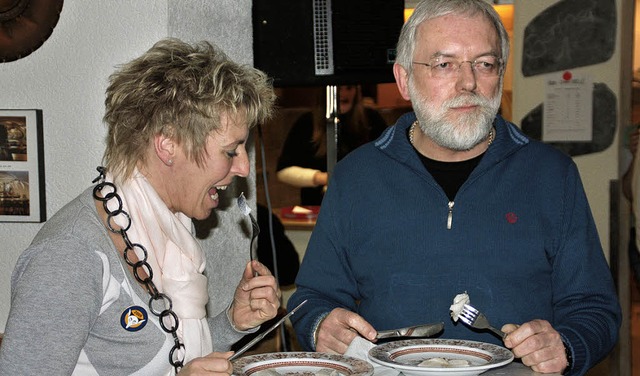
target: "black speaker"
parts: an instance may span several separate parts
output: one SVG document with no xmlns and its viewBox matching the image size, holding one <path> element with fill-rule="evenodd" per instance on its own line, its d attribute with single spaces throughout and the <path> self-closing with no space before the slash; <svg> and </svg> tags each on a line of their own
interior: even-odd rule
<svg viewBox="0 0 640 376">
<path fill-rule="evenodd" d="M 392 66 L 395 60 L 397 39 L 404 21 L 404 0 L 252 0 L 254 66 L 264 71 L 274 79 L 274 85 L 278 87 L 384 83 L 394 81 Z"/>
</svg>

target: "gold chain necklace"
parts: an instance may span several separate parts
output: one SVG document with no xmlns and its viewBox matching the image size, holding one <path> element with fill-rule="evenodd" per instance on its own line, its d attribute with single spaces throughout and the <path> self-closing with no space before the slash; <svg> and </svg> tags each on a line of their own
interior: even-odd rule
<svg viewBox="0 0 640 376">
<path fill-rule="evenodd" d="M 409 132 L 409 140 L 412 145 L 416 145 L 414 143 L 414 132 L 415 128 L 418 123 L 417 119 L 410 127 Z M 494 128 L 492 127 L 489 133 L 488 137 L 487 146 L 490 146 L 494 140 L 495 135 L 494 132 Z"/>
</svg>

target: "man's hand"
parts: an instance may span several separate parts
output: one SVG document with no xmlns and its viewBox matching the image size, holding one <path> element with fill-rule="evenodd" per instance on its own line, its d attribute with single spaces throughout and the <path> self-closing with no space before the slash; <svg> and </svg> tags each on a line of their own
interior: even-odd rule
<svg viewBox="0 0 640 376">
<path fill-rule="evenodd" d="M 240 330 L 246 330 L 257 326 L 275 317 L 280 306 L 280 300 L 281 292 L 274 277 L 272 275 L 268 268 L 259 262 L 255 260 L 248 263 L 244 271 L 243 276 L 235 292 L 234 299 L 231 308 L 231 317 L 233 321 L 233 325 Z M 254 277 L 254 271 L 258 274 Z"/>
<path fill-rule="evenodd" d="M 508 334 L 504 339 L 504 343 L 507 348 L 511 349 L 516 358 L 520 358 L 524 364 L 532 368 L 532 370 L 541 373 L 561 373 L 567 367 L 567 360 L 563 343 L 560 334 L 545 320 L 534 320 L 518 326 L 514 324 L 507 324 L 502 327 L 502 331 Z"/>
<path fill-rule="evenodd" d="M 375 340 L 376 331 L 366 320 L 356 313 L 341 308 L 337 308 L 330 312 L 320 324 L 317 333 L 316 351 L 341 354 L 345 353 L 349 345 L 356 336 L 360 335 L 370 341 Z"/>
</svg>

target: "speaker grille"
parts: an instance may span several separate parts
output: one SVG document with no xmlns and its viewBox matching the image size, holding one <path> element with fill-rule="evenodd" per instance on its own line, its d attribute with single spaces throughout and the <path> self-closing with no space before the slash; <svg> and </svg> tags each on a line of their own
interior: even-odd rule
<svg viewBox="0 0 640 376">
<path fill-rule="evenodd" d="M 404 0 L 253 0 L 253 34 L 254 65 L 274 78 L 274 85 L 278 87 L 327 85 L 368 84 L 394 81 L 392 69 L 395 46 L 403 22 Z"/>
<path fill-rule="evenodd" d="M 333 36 L 332 27 L 331 4 L 329 0 L 313 0 L 313 16 L 315 71 L 315 75 L 330 75 L 334 74 L 333 55 Z"/>
</svg>

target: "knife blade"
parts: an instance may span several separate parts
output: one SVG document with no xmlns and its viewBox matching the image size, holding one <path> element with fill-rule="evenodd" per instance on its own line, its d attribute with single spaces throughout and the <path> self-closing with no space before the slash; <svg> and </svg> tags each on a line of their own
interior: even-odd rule
<svg viewBox="0 0 640 376">
<path fill-rule="evenodd" d="M 292 315 L 303 305 L 308 301 L 304 300 L 292 310 L 261 334 L 257 336 L 241 348 L 231 356 L 228 360 L 231 361 L 237 358 L 252 347 L 261 340 L 268 334 L 279 326 L 288 318 Z"/>
<path fill-rule="evenodd" d="M 435 323 L 413 326 L 397 329 L 377 331 L 376 339 L 396 337 L 428 337 L 436 334 L 440 332 L 444 329 L 444 322 Z"/>
</svg>

